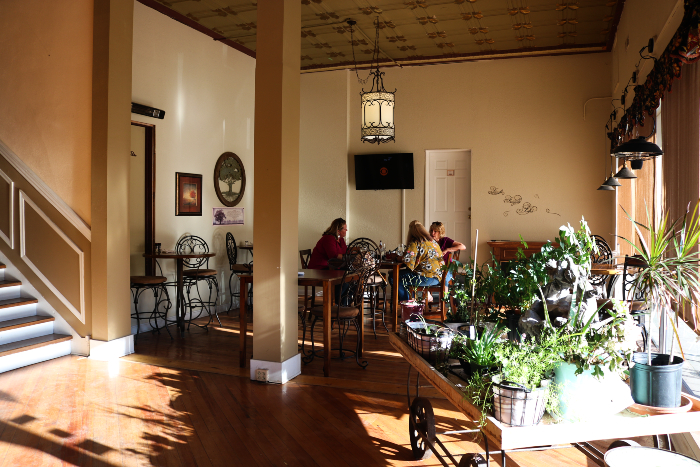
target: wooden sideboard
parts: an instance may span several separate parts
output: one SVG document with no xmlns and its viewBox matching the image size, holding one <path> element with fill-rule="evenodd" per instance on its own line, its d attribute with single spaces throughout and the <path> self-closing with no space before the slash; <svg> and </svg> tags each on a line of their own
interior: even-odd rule
<svg viewBox="0 0 700 467">
<path fill-rule="evenodd" d="M 547 243 L 547 242 L 526 241 L 528 248 L 526 249 L 521 241 L 490 241 L 486 243 L 493 249 L 494 256 L 498 262 L 511 261 L 515 260 L 517 257 L 517 252 L 520 247 L 527 258 L 528 257 L 540 251 L 541 247 Z M 558 247 L 558 244 L 553 242 L 554 247 Z"/>
</svg>

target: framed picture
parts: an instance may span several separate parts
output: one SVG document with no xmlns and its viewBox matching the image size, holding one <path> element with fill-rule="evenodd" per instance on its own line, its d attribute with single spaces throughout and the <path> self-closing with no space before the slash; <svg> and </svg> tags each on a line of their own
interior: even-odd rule
<svg viewBox="0 0 700 467">
<path fill-rule="evenodd" d="M 241 200 L 245 191 L 246 181 L 245 169 L 241 160 L 235 153 L 229 152 L 225 152 L 219 158 L 215 166 L 214 175 L 214 185 L 218 198 L 223 205 L 227 207 L 232 207 L 237 205 Z"/>
<path fill-rule="evenodd" d="M 244 225 L 244 208 L 232 207 L 215 207 L 213 210 L 213 225 Z"/>
<path fill-rule="evenodd" d="M 202 175 L 198 174 L 182 173 L 177 172 L 176 175 L 176 216 L 202 216 Z"/>
</svg>

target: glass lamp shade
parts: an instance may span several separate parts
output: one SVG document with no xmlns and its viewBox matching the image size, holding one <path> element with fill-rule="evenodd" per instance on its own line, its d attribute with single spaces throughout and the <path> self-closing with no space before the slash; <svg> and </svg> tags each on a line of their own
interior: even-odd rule
<svg viewBox="0 0 700 467">
<path fill-rule="evenodd" d="M 394 115 L 394 93 L 385 91 L 361 92 L 362 111 L 361 116 L 362 120 L 361 135 L 362 142 L 379 143 L 393 141 L 395 136 Z"/>
<path fill-rule="evenodd" d="M 647 141 L 645 137 L 638 137 L 620 145 L 612 151 L 612 155 L 613 155 L 619 158 L 628 159 L 644 159 L 651 158 L 663 155 L 663 151 L 654 143 Z"/>
<path fill-rule="evenodd" d="M 608 186 L 614 187 L 621 186 L 623 186 L 622 185 L 611 173 L 610 177 L 602 184 Z"/>
<path fill-rule="evenodd" d="M 619 179 L 634 179 L 638 177 L 628 168 L 623 163 L 623 168 L 618 171 L 614 176 L 614 178 Z"/>
</svg>

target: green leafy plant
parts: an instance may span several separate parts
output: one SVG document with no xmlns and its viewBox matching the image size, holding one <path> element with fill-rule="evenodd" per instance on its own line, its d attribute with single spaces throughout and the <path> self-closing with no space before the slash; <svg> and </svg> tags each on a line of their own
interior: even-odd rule
<svg viewBox="0 0 700 467">
<path fill-rule="evenodd" d="M 640 269 L 634 283 L 635 290 L 645 294 L 647 304 L 656 307 L 663 319 L 668 319 L 672 327 L 682 355 L 685 357 L 680 341 L 677 328 L 678 318 L 678 307 L 688 304 L 695 306 L 700 305 L 700 261 L 698 247 L 700 243 L 700 220 L 698 214 L 698 202 L 691 213 L 689 206 L 683 216 L 670 223 L 668 212 L 660 214 L 655 223 L 647 210 L 647 225 L 635 221 L 625 210 L 626 217 L 633 223 L 640 242 L 640 247 L 627 238 L 620 237 L 631 245 L 637 253 L 637 257 L 646 265 Z M 669 364 L 673 363 L 675 349 L 672 339 L 670 353 Z M 651 366 L 651 346 L 647 342 L 648 362 Z M 646 231 L 648 235 L 648 243 L 642 231 Z M 693 315 L 694 320 L 697 328 L 697 316 Z M 675 303 L 677 310 L 671 311 Z"/>
<path fill-rule="evenodd" d="M 481 336 L 477 335 L 476 339 L 462 339 L 456 345 L 453 340 L 453 348 L 458 347 L 453 354 L 455 358 L 459 358 L 476 365 L 487 367 L 495 366 L 499 363 L 496 357 L 496 351 L 499 344 L 499 339 L 506 327 L 502 325 L 498 325 L 491 328 L 485 328 Z"/>
</svg>

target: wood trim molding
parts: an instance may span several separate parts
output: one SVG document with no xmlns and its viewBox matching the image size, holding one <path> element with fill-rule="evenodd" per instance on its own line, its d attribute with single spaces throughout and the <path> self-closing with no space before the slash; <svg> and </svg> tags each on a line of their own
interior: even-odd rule
<svg viewBox="0 0 700 467">
<path fill-rule="evenodd" d="M 14 153 L 0 139 L 0 153 L 12 166 L 16 170 L 55 208 L 79 231 L 91 242 L 91 228 L 83 219 L 40 178 Z"/>
<path fill-rule="evenodd" d="M 10 186 L 9 203 L 9 237 L 5 233 L 0 230 L 0 237 L 9 245 L 11 249 L 14 249 L 14 182 L 10 178 L 4 171 L 0 170 L 0 177 L 7 181 Z"/>
<path fill-rule="evenodd" d="M 28 198 L 27 194 L 20 190 L 19 193 L 19 217 L 20 257 L 43 282 L 80 321 L 81 323 L 85 324 L 85 267 L 84 252 L 30 199 Z M 25 205 L 29 205 L 78 255 L 79 265 L 79 297 L 80 304 L 78 309 L 62 294 L 30 259 L 26 254 L 25 225 Z"/>
</svg>

